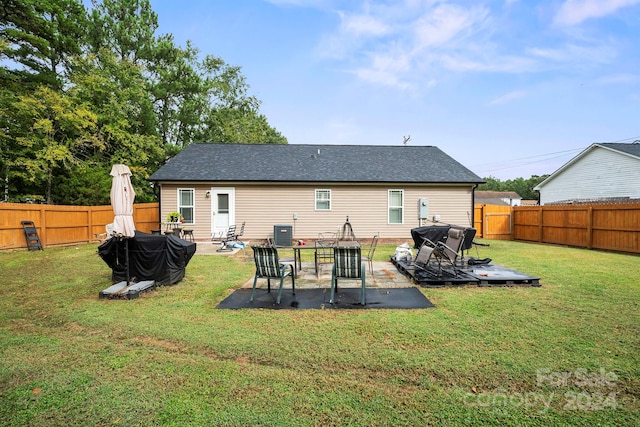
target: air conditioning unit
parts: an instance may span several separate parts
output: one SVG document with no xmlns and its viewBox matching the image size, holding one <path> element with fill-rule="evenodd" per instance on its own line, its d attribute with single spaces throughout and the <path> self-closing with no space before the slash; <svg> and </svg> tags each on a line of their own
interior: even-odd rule
<svg viewBox="0 0 640 427">
<path fill-rule="evenodd" d="M 284 224 L 278 224 L 274 226 L 274 242 L 276 246 L 292 246 L 293 237 L 292 234 L 292 229 L 293 229 L 292 225 Z"/>
</svg>

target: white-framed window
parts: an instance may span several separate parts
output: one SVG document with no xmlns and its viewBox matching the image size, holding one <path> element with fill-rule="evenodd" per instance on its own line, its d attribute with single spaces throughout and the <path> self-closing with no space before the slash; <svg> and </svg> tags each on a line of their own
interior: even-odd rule
<svg viewBox="0 0 640 427">
<path fill-rule="evenodd" d="M 331 190 L 327 189 L 315 189 L 315 210 L 331 210 Z"/>
<path fill-rule="evenodd" d="M 403 224 L 404 202 L 404 190 L 392 189 L 388 191 L 388 224 Z"/>
<path fill-rule="evenodd" d="M 184 223 L 189 224 L 194 224 L 195 220 L 195 189 L 178 189 L 178 210 L 182 215 L 184 219 Z"/>
</svg>

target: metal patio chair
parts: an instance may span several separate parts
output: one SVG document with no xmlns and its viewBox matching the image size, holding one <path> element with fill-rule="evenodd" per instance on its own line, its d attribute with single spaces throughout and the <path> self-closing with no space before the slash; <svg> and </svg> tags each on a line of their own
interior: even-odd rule
<svg viewBox="0 0 640 427">
<path fill-rule="evenodd" d="M 334 253 L 333 249 L 337 244 L 337 237 L 335 234 L 325 235 L 320 232 L 318 239 L 315 243 L 314 259 L 316 274 L 319 278 L 320 273 L 320 269 L 322 264 L 330 264 L 334 262 Z"/>
<path fill-rule="evenodd" d="M 425 239 L 416 256 L 414 264 L 416 268 L 425 271 L 435 272 L 438 277 L 442 277 L 444 272 L 454 277 L 458 277 L 458 264 L 461 264 L 461 251 L 465 240 L 463 229 L 451 227 L 447 233 L 446 241 L 433 242 L 428 239 Z"/>
<path fill-rule="evenodd" d="M 227 244 L 230 242 L 232 242 L 236 240 L 236 225 L 230 225 L 225 236 L 223 236 L 220 240 L 220 245 L 221 245 L 219 249 L 218 248 L 216 252 L 231 251 L 234 249 Z"/>
<path fill-rule="evenodd" d="M 374 255 L 377 245 L 378 240 L 378 236 L 377 235 L 372 238 L 372 240 L 371 244 L 368 248 L 367 256 L 366 254 L 361 257 L 363 262 L 368 262 L 370 267 L 370 272 L 372 276 L 373 274 L 373 259 Z"/>
<path fill-rule="evenodd" d="M 447 258 L 454 268 L 461 263 L 463 248 L 465 241 L 465 233 L 463 228 L 451 227 L 448 231 L 446 240 L 440 245 L 442 249 L 443 255 Z"/>
<path fill-rule="evenodd" d="M 332 277 L 330 303 L 334 304 L 334 297 L 338 287 L 338 279 L 361 280 L 361 304 L 366 306 L 366 290 L 365 286 L 366 270 L 365 264 L 362 263 L 361 248 L 358 246 L 336 246 L 334 249 L 334 263 L 332 269 Z"/>
<path fill-rule="evenodd" d="M 280 280 L 278 294 L 276 300 L 276 304 L 280 304 L 283 285 L 285 277 L 290 276 L 292 281 L 292 294 L 295 294 L 295 279 L 294 268 L 292 264 L 281 264 L 279 258 L 277 248 L 270 246 L 252 246 L 254 254 L 254 258 L 256 269 L 250 301 L 253 301 L 258 278 L 267 278 L 267 291 L 271 292 L 271 279 Z"/>
</svg>

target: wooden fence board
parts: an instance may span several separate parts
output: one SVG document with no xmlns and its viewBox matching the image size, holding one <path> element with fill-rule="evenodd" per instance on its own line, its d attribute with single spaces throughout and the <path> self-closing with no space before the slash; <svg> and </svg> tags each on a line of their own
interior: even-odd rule
<svg viewBox="0 0 640 427">
<path fill-rule="evenodd" d="M 27 246 L 21 221 L 29 220 L 34 222 L 43 247 L 68 245 L 88 242 L 97 240 L 95 234 L 105 233 L 106 225 L 113 222 L 114 216 L 112 206 L 72 206 L 0 203 L 0 249 L 26 248 Z M 134 222 L 137 230 L 147 233 L 160 225 L 158 203 L 134 204 Z"/>
<path fill-rule="evenodd" d="M 512 222 L 511 207 L 507 206 L 491 205 L 483 204 L 474 206 L 474 228 L 476 228 L 476 236 L 488 239 L 499 240 L 510 240 L 512 231 Z"/>
<path fill-rule="evenodd" d="M 513 207 L 512 211 L 514 228 L 513 233 L 513 240 L 533 241 L 596 249 L 635 253 L 640 253 L 640 203 L 630 203 L 628 204 L 602 204 L 549 206 Z"/>
<path fill-rule="evenodd" d="M 627 204 L 603 204 L 556 206 L 516 206 L 475 205 L 474 210 L 474 225 L 477 237 L 488 239 L 511 239 L 633 253 L 640 253 L 640 203 Z M 96 241 L 95 234 L 104 233 L 107 224 L 113 222 L 113 212 L 111 206 L 92 206 L 88 207 L 0 203 L 0 249 L 27 248 L 26 242 L 21 224 L 21 220 L 32 220 L 36 225 L 43 247 Z M 160 226 L 158 203 L 134 204 L 134 222 L 138 230 L 148 233 Z"/>
</svg>

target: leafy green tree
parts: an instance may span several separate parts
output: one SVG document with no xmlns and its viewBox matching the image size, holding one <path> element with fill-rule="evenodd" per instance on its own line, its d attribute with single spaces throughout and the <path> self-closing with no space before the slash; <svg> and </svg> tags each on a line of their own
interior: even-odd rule
<svg viewBox="0 0 640 427">
<path fill-rule="evenodd" d="M 93 8 L 90 15 L 89 37 L 89 46 L 92 53 L 96 54 L 105 49 L 110 51 L 117 55 L 121 61 L 126 61 L 137 64 L 148 58 L 155 42 L 154 34 L 158 27 L 158 15 L 153 11 L 149 0 L 92 0 Z"/>
<path fill-rule="evenodd" d="M 28 132 L 16 139 L 19 146 L 25 148 L 19 154 L 16 163 L 24 166 L 19 172 L 26 181 L 33 182 L 41 182 L 45 184 L 45 195 L 47 203 L 52 203 L 51 191 L 54 174 L 57 170 L 64 174 L 70 170 L 72 165 L 79 162 L 78 154 L 100 144 L 94 133 L 96 128 L 96 116 L 86 105 L 76 104 L 72 99 L 44 86 L 39 88 L 31 95 L 22 95 L 14 105 L 16 112 L 22 123 L 31 123 Z"/>
<path fill-rule="evenodd" d="M 227 65 L 221 58 L 208 55 L 201 61 L 198 60 L 198 51 L 189 42 L 184 50 L 174 45 L 172 36 L 161 36 L 151 52 L 153 60 L 148 66 L 151 78 L 151 89 L 160 132 L 167 149 L 172 145 L 183 147 L 194 141 L 277 143 L 287 143 L 286 139 L 276 130 L 269 125 L 265 117 L 259 114 L 260 101 L 249 93 L 249 87 L 239 67 Z"/>
<path fill-rule="evenodd" d="M 286 144 L 288 140 L 275 129 L 268 125 L 265 117 L 259 114 L 260 101 L 256 97 L 248 95 L 249 87 L 239 67 L 226 65 L 222 59 L 211 56 L 207 56 L 201 64 L 205 72 L 210 102 L 208 111 L 206 112 L 200 140 L 205 141 L 235 143 L 271 143 Z"/>
<path fill-rule="evenodd" d="M 112 179 L 104 165 L 89 161 L 74 163 L 71 167 L 68 174 L 59 174 L 54 179 L 54 184 L 52 190 L 52 198 L 57 204 L 70 205 L 106 205 L 110 204 L 110 191 Z"/>
<path fill-rule="evenodd" d="M 152 59 L 147 66 L 150 91 L 158 122 L 158 130 L 165 146 L 170 145 L 185 146 L 192 142 L 201 128 L 208 101 L 205 82 L 198 70 L 198 51 L 188 42 L 187 47 L 183 49 L 175 45 L 172 36 L 168 35 L 159 38 L 152 51 L 151 55 Z"/>
<path fill-rule="evenodd" d="M 86 11 L 80 0 L 4 0 L 0 12 L 0 39 L 3 43 L 3 47 L 0 51 L 0 58 L 5 60 L 0 72 L 0 84 L 4 87 L 10 87 L 17 93 L 43 85 L 60 90 L 64 84 L 64 75 L 68 70 L 72 57 L 81 53 L 84 30 L 86 26 Z"/>
<path fill-rule="evenodd" d="M 28 137 L 33 125 L 29 117 L 15 105 L 25 100 L 21 96 L 31 97 L 44 86 L 61 93 L 66 83 L 72 58 L 81 52 L 84 29 L 86 25 L 86 12 L 80 0 L 4 0 L 0 5 L 0 168 L 4 182 L 5 198 L 10 194 L 36 194 L 42 187 L 33 174 L 27 173 L 21 159 L 35 159 L 38 154 L 28 147 L 18 142 L 18 138 Z"/>
<path fill-rule="evenodd" d="M 541 175 L 543 176 L 532 175 L 529 179 L 517 178 L 510 180 L 502 181 L 494 177 L 488 177 L 482 178 L 487 182 L 478 187 L 478 190 L 487 191 L 515 192 L 524 199 L 529 200 L 538 200 L 538 192 L 532 189 L 549 176 L 550 175 Z"/>
<path fill-rule="evenodd" d="M 161 139 L 156 132 L 154 111 L 146 89 L 146 83 L 139 66 L 128 61 L 121 61 L 106 49 L 96 55 L 90 55 L 83 59 L 82 64 L 78 66 L 79 73 L 73 76 L 73 92 L 79 100 L 91 105 L 97 117 L 98 137 L 103 145 L 100 150 L 87 154 L 86 158 L 101 165 L 108 172 L 113 163 L 125 163 L 145 180 L 153 172 L 164 158 L 164 152 Z M 148 184 L 137 190 L 137 199 L 141 201 L 153 196 Z"/>
<path fill-rule="evenodd" d="M 287 143 L 286 137 L 268 124 L 267 118 L 259 112 L 260 101 L 249 93 L 249 86 L 239 67 L 228 65 L 220 58 L 210 55 L 201 57 L 198 49 L 189 42 L 183 47 L 177 46 L 171 35 L 156 36 L 158 18 L 149 0 L 93 0 L 90 12 L 83 6 L 83 0 L 5 0 L 0 3 L 0 177 L 11 200 L 40 199 L 50 202 L 79 204 L 108 202 L 110 168 L 115 163 L 125 163 L 131 168 L 138 201 L 150 201 L 155 198 L 146 178 L 169 158 L 185 146 L 195 141 L 271 143 Z"/>
</svg>

